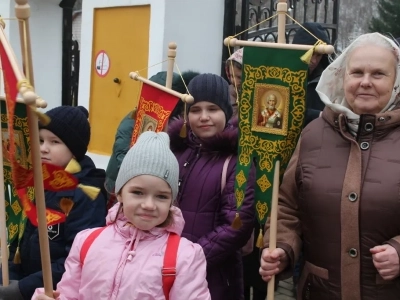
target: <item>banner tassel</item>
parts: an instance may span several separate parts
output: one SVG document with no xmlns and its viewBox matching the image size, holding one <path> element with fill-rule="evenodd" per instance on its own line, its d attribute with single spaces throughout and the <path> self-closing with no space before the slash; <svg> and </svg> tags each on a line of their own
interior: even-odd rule
<svg viewBox="0 0 400 300">
<path fill-rule="evenodd" d="M 49 125 L 50 121 L 51 121 L 50 117 L 43 113 L 36 110 L 34 112 L 37 116 L 40 123 L 45 126 Z"/>
<path fill-rule="evenodd" d="M 91 200 L 95 200 L 100 192 L 100 189 L 96 187 L 84 185 L 83 184 L 79 184 L 78 186 Z"/>
<path fill-rule="evenodd" d="M 186 122 L 184 122 L 180 131 L 179 137 L 180 136 L 181 138 L 185 138 L 187 137 L 187 133 Z"/>
<path fill-rule="evenodd" d="M 262 228 L 260 228 L 258 237 L 256 243 L 256 247 L 261 249 L 263 246 L 263 237 Z"/>
<path fill-rule="evenodd" d="M 240 218 L 240 216 L 238 212 L 236 212 L 235 219 L 233 221 L 231 226 L 233 226 L 231 227 L 237 230 L 241 228 L 242 226 L 242 222 Z"/>
<path fill-rule="evenodd" d="M 312 48 L 308 50 L 305 54 L 300 57 L 301 61 L 302 61 L 308 65 L 309 65 L 312 57 L 314 53 L 314 48 Z"/>
<path fill-rule="evenodd" d="M 186 106 L 186 101 L 184 104 L 184 122 L 180 131 L 179 137 L 180 136 L 182 138 L 186 138 L 187 136 L 187 122 L 186 111 L 187 107 Z"/>
<path fill-rule="evenodd" d="M 21 264 L 21 260 L 20 253 L 19 245 L 16 250 L 16 252 L 14 256 L 13 263 L 16 264 Z"/>
<path fill-rule="evenodd" d="M 60 207 L 61 209 L 65 214 L 67 217 L 69 214 L 69 213 L 74 205 L 74 202 L 69 198 L 62 198 L 60 201 Z"/>
<path fill-rule="evenodd" d="M 136 121 L 137 115 L 137 107 L 135 107 L 132 112 L 131 116 L 131 120 L 132 119 Z"/>
</svg>

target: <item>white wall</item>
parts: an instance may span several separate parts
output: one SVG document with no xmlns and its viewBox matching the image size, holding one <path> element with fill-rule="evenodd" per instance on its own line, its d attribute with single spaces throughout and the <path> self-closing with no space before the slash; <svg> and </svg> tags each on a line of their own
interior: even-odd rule
<svg viewBox="0 0 400 300">
<path fill-rule="evenodd" d="M 48 104 L 47 110 L 60 105 L 62 100 L 62 41 L 62 8 L 59 7 L 59 1 L 49 0 L 36 0 L 34 1 L 29 1 L 31 4 L 31 14 L 30 27 L 34 69 L 35 81 L 35 90 Z"/>
<path fill-rule="evenodd" d="M 31 37 L 32 56 L 35 80 L 35 87 L 36 93 L 42 97 L 48 104 L 48 109 L 61 105 L 62 47 L 62 9 L 58 6 L 59 2 L 52 0 L 37 0 L 29 2 L 31 9 L 31 16 L 29 20 Z M 10 43 L 16 55 L 20 66 L 22 66 L 20 42 L 20 36 L 18 22 L 15 20 L 10 21 L 6 20 L 6 33 Z M 15 18 L 15 0 L 0 0 L 0 14 L 5 18 Z"/>
<path fill-rule="evenodd" d="M 168 47 L 168 43 L 172 41 L 177 43 L 177 55 L 176 62 L 181 72 L 188 70 L 198 71 L 201 73 L 214 73 L 219 75 L 221 70 L 221 66 L 223 43 L 223 33 L 224 11 L 224 0 L 167 0 L 165 19 L 165 24 L 166 28 L 164 38 L 164 53 L 167 53 Z M 166 63 L 163 69 L 166 70 Z"/>
</svg>

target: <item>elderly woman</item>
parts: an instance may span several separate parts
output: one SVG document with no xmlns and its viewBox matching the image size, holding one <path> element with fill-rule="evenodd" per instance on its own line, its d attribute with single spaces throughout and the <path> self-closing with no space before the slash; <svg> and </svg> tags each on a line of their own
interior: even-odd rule
<svg viewBox="0 0 400 300">
<path fill-rule="evenodd" d="M 284 176 L 279 195 L 277 248 L 271 252 L 268 248 L 269 229 L 264 237 L 265 247 L 262 254 L 260 273 L 265 281 L 269 281 L 272 275 L 289 276 L 298 256 L 303 242 L 305 262 L 304 269 L 298 285 L 298 299 L 389 300 L 400 299 L 399 257 L 400 253 L 400 110 L 399 47 L 391 40 L 377 33 L 361 35 L 323 72 L 317 90 L 326 106 L 321 118 L 316 119 L 303 131 L 301 139 Z"/>
</svg>

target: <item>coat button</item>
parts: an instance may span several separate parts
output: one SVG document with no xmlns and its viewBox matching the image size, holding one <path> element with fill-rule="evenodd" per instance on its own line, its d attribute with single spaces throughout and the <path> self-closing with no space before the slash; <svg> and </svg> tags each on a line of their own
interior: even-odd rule
<svg viewBox="0 0 400 300">
<path fill-rule="evenodd" d="M 357 193 L 353 192 L 351 192 L 348 197 L 348 199 L 352 202 L 356 201 L 358 198 L 358 197 Z"/>
<path fill-rule="evenodd" d="M 355 258 L 358 256 L 358 252 L 357 249 L 353 248 L 352 247 L 349 251 L 349 253 L 350 257 Z"/>
<path fill-rule="evenodd" d="M 365 124 L 364 128 L 367 132 L 371 132 L 374 128 L 373 124 L 368 122 L 368 123 Z"/>
<path fill-rule="evenodd" d="M 368 150 L 370 146 L 371 145 L 367 142 L 363 142 L 360 144 L 360 148 L 363 150 Z"/>
</svg>

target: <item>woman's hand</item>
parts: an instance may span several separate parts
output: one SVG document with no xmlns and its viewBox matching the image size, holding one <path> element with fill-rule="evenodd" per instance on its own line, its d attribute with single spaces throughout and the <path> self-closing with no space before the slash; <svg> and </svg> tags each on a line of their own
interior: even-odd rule
<svg viewBox="0 0 400 300">
<path fill-rule="evenodd" d="M 381 277 L 386 280 L 391 280 L 399 276 L 400 272 L 399 260 L 399 256 L 395 248 L 390 245 L 386 244 L 385 245 L 377 246 L 369 250 L 372 253 L 373 263 Z"/>
<path fill-rule="evenodd" d="M 286 268 L 288 264 L 288 258 L 286 253 L 282 248 L 277 248 L 270 252 L 269 247 L 263 250 L 261 257 L 261 266 L 259 272 L 263 280 L 267 282 L 273 277 L 271 276 L 278 274 Z"/>
<path fill-rule="evenodd" d="M 45 294 L 38 295 L 35 299 L 36 300 L 52 300 L 56 299 L 60 296 L 60 292 L 54 291 L 53 292 L 53 298 L 50 297 L 45 295 Z"/>
</svg>

